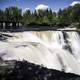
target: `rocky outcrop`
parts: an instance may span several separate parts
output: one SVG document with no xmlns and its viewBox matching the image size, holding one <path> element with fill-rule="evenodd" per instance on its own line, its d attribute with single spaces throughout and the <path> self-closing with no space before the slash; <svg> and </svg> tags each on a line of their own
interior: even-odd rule
<svg viewBox="0 0 80 80">
<path fill-rule="evenodd" d="M 0 80 L 80 80 L 80 76 L 78 75 L 76 75 L 74 74 L 61 72 L 56 70 L 48 69 L 44 67 L 30 63 L 29 63 L 26 61 L 12 61 L 12 62 L 11 64 L 11 60 L 10 62 L 8 61 L 4 62 L 7 64 L 8 64 L 9 68 L 7 67 L 5 67 L 5 71 L 3 66 L 1 70 L 1 66 L 0 69 L 0 71 L 3 70 L 4 70 L 4 72 L 0 72 L 0 76 Z M 12 65 L 14 66 L 12 69 Z M 11 65 L 11 69 L 10 66 L 9 65 Z"/>
</svg>

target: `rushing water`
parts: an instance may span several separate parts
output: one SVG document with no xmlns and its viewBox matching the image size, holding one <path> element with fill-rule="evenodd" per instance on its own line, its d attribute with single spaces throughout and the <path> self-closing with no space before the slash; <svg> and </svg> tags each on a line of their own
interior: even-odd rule
<svg viewBox="0 0 80 80">
<path fill-rule="evenodd" d="M 3 42 L 4 41 L 0 41 L 0 56 L 5 60 L 15 60 L 13 59 L 20 60 L 26 60 L 30 62 L 44 66 L 48 68 L 55 69 L 63 71 L 68 72 L 79 74 L 80 74 L 80 37 L 79 33 L 75 32 L 58 31 L 42 31 L 40 32 L 33 31 L 29 32 L 25 32 L 11 33 L 4 33 L 6 34 L 14 36 L 12 37 L 7 38 L 7 40 Z"/>
</svg>

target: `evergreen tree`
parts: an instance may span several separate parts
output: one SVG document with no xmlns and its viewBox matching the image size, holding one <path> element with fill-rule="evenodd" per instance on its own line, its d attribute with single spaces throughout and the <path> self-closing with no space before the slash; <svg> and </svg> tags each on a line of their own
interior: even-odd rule
<svg viewBox="0 0 80 80">
<path fill-rule="evenodd" d="M 8 21 L 21 21 L 22 17 L 22 10 L 17 8 L 18 7 L 8 7 L 10 8 L 6 8 L 5 11 L 5 20 Z"/>
<path fill-rule="evenodd" d="M 3 21 L 4 19 L 4 13 L 1 9 L 0 11 L 0 21 Z"/>
</svg>

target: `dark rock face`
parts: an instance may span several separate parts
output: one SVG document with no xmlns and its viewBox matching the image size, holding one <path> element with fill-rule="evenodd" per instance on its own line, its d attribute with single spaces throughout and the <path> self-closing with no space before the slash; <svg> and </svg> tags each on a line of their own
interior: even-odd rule
<svg viewBox="0 0 80 80">
<path fill-rule="evenodd" d="M 33 63 L 29 63 L 26 61 L 21 61 L 23 62 L 19 61 L 15 61 L 14 68 L 12 69 L 13 68 L 9 68 L 5 69 L 5 72 L 1 73 L 0 74 L 0 80 L 80 80 L 80 76 L 78 75 L 72 74 L 70 73 L 66 73 L 55 70 L 44 68 L 46 67 L 40 67 L 42 66 L 31 64 Z"/>
<path fill-rule="evenodd" d="M 72 54 L 73 54 L 70 44 L 70 42 L 68 40 L 69 37 L 68 37 L 67 33 L 63 31 L 62 34 L 63 32 L 63 36 L 66 44 L 63 48 L 67 50 Z"/>
</svg>

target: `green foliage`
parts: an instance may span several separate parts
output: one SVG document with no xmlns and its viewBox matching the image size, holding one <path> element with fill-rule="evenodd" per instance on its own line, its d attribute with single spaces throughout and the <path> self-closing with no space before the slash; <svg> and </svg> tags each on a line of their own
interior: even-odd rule
<svg viewBox="0 0 80 80">
<path fill-rule="evenodd" d="M 60 9 L 58 13 L 58 23 L 59 25 L 68 27 L 69 25 L 75 23 L 79 23 L 80 21 L 80 4 L 77 4 L 73 6 L 68 6 L 70 7 L 66 8 L 63 10 Z M 76 25 L 75 27 L 77 27 Z"/>
<path fill-rule="evenodd" d="M 74 22 L 79 22 L 80 20 L 80 4 L 76 4 L 76 5 L 72 7 L 71 15 L 73 23 Z"/>
<path fill-rule="evenodd" d="M 5 21 L 20 21 L 22 17 L 22 10 L 17 8 L 18 7 L 8 7 L 10 8 L 6 8 L 4 12 L 5 16 Z"/>
<path fill-rule="evenodd" d="M 30 10 L 27 10 L 23 15 L 23 24 L 26 25 L 32 24 L 39 25 L 50 25 L 48 26 L 55 24 L 56 22 L 56 13 L 55 12 L 53 13 L 51 9 L 49 10 L 44 10 L 46 11 L 40 10 L 36 11 L 36 10 L 32 13 L 31 14 Z"/>
<path fill-rule="evenodd" d="M 1 21 L 4 20 L 4 13 L 1 9 L 0 11 L 0 19 Z"/>
<path fill-rule="evenodd" d="M 22 10 L 16 7 L 9 7 L 4 10 L 5 11 L 1 10 L 0 11 L 0 21 L 4 20 L 5 21 L 21 21 L 22 22 L 24 26 L 31 26 L 29 25 L 33 26 L 37 25 L 44 26 L 59 27 L 68 27 L 74 23 L 77 23 L 77 26 L 73 25 L 74 26 L 77 28 L 80 28 L 80 4 L 77 4 L 73 6 L 70 6 L 62 10 L 60 9 L 57 13 L 52 11 L 51 9 L 44 10 L 40 10 L 36 11 L 36 10 L 33 12 L 29 11 L 31 10 L 26 10 L 23 14 L 22 16 Z"/>
</svg>

